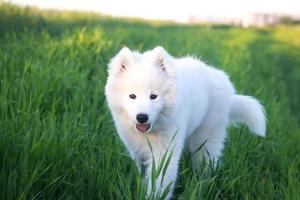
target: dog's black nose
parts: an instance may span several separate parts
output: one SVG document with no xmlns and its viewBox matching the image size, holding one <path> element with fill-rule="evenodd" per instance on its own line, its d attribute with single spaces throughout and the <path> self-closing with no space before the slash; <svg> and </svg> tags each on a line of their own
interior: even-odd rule
<svg viewBox="0 0 300 200">
<path fill-rule="evenodd" d="M 139 123 L 143 123 L 147 122 L 148 118 L 148 115 L 147 114 L 139 113 L 141 114 L 137 114 L 136 118 Z"/>
</svg>

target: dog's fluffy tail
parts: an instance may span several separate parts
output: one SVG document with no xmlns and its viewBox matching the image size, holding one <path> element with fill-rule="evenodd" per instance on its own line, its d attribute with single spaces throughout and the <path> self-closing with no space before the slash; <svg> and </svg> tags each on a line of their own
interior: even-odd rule
<svg viewBox="0 0 300 200">
<path fill-rule="evenodd" d="M 258 135 L 263 136 L 265 136 L 266 128 L 266 121 L 265 112 L 263 106 L 255 99 L 253 97 L 240 95 L 235 95 L 234 98 L 232 107 L 230 113 L 230 119 L 235 122 L 240 122 L 244 123 L 249 127 L 251 131 Z"/>
</svg>

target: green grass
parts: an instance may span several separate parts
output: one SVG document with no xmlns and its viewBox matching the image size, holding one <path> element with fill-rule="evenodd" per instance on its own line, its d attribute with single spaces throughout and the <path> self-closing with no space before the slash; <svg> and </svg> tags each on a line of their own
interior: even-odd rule
<svg viewBox="0 0 300 200">
<path fill-rule="evenodd" d="M 246 127 L 230 128 L 224 151 L 223 162 L 212 174 L 212 178 L 200 177 L 192 170 L 189 154 L 185 152 L 181 160 L 179 175 L 174 195 L 178 199 L 251 199 L 300 199 L 300 52 L 300 26 L 281 26 L 259 29 L 252 28 L 247 29 L 219 26 L 189 26 L 166 23 L 141 21 L 134 19 L 118 19 L 83 13 L 50 11 L 42 12 L 33 8 L 21 8 L 0 2 L 0 199 L 143 199 L 146 190 L 134 162 L 130 159 L 114 128 L 110 114 L 106 105 L 103 90 L 106 80 L 106 70 L 108 61 L 123 46 L 143 51 L 162 44 L 174 56 L 195 55 L 225 71 L 229 74 L 239 93 L 256 96 L 265 105 L 268 117 L 267 137 L 264 139 L 251 135 Z"/>
</svg>

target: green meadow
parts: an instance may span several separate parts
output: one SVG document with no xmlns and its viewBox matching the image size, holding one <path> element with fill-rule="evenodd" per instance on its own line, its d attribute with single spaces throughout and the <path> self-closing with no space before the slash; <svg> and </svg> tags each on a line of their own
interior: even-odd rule
<svg viewBox="0 0 300 200">
<path fill-rule="evenodd" d="M 247 127 L 241 125 L 228 128 L 228 135 L 221 164 L 211 172 L 211 178 L 193 171 L 189 155 L 186 151 L 182 156 L 173 199 L 194 199 L 251 200 L 255 199 L 296 200 L 300 198 L 300 25 L 281 25 L 265 28 L 249 28 L 209 25 L 184 25 L 172 23 L 107 17 L 94 14 L 62 11 L 43 11 L 33 8 L 23 8 L 0 2 L 0 199 L 31 199 L 144 199 L 146 189 L 135 165 L 118 136 L 105 100 L 104 89 L 107 73 L 107 63 L 123 46 L 142 51 L 161 45 L 174 56 L 193 55 L 227 72 L 239 93 L 256 96 L 266 108 L 268 122 L 266 138 L 260 138 L 250 133 Z"/>
</svg>

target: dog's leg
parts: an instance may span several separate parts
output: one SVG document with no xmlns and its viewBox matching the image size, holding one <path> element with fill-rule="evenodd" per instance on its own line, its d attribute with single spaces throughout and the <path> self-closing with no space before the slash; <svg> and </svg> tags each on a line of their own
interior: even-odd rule
<svg viewBox="0 0 300 200">
<path fill-rule="evenodd" d="M 214 161 L 213 162 L 214 166 L 216 166 L 217 162 L 218 161 L 220 156 L 221 156 L 224 145 L 224 141 L 226 136 L 226 128 L 225 126 L 221 126 L 216 128 L 210 132 L 209 133 L 208 139 L 204 146 L 205 148 L 205 154 L 206 160 Z"/>
<path fill-rule="evenodd" d="M 147 175 L 146 174 L 146 170 L 149 164 L 149 157 L 148 159 L 149 155 L 147 158 L 147 155 L 140 155 L 135 157 L 135 162 L 140 174 L 143 176 Z"/>
<path fill-rule="evenodd" d="M 188 142 L 190 153 L 191 151 L 192 157 L 193 167 L 198 170 L 200 170 L 202 166 L 201 165 L 203 161 L 204 158 L 207 165 L 211 162 L 212 162 L 214 167 L 215 167 L 220 156 L 222 152 L 226 135 L 226 126 L 224 125 L 225 126 L 220 126 L 213 129 L 206 129 L 200 128 L 194 132 L 194 133 L 189 139 L 189 144 Z M 204 171 L 208 172 L 207 170 Z"/>
<path fill-rule="evenodd" d="M 172 196 L 172 194 L 176 180 L 177 176 L 178 166 L 180 158 L 181 153 L 183 148 L 183 143 L 181 140 L 180 142 L 172 141 L 175 143 L 170 146 L 170 148 L 161 147 L 159 152 L 159 148 L 154 150 L 153 152 L 153 156 L 155 163 L 156 171 L 158 174 L 154 178 L 152 172 L 154 166 L 153 161 L 149 163 L 146 174 L 148 179 L 148 188 L 147 192 L 149 196 L 153 191 L 155 195 L 161 196 L 168 187 L 169 189 L 166 199 L 170 199 Z M 155 181 L 155 185 L 152 189 L 152 178 L 156 179 Z M 162 169 L 159 173 L 158 171 L 158 170 L 161 165 Z M 164 161 L 162 158 L 166 155 Z M 169 160 L 169 163 L 166 161 Z"/>
</svg>

